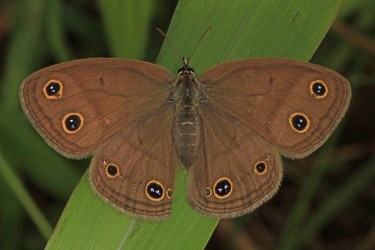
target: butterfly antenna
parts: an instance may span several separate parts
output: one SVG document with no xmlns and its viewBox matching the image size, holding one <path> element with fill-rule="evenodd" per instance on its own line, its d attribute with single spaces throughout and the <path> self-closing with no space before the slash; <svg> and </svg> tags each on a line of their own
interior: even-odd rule
<svg viewBox="0 0 375 250">
<path fill-rule="evenodd" d="M 172 42 L 171 40 L 161 29 L 157 28 L 155 29 L 162 34 L 169 42 L 170 44 L 173 48 L 176 53 L 183 62 L 184 59 L 183 58 Z"/>
<path fill-rule="evenodd" d="M 200 43 L 203 38 L 208 32 L 212 27 L 211 25 L 210 28 L 209 26 L 198 41 L 191 54 L 189 58 L 188 58 L 190 61 L 192 57 Z"/>
</svg>

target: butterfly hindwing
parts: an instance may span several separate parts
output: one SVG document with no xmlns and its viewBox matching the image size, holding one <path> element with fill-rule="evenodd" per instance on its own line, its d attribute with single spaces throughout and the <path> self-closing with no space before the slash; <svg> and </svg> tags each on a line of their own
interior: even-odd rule
<svg viewBox="0 0 375 250">
<path fill-rule="evenodd" d="M 258 135 L 230 116 L 222 112 L 212 105 L 208 103 L 201 105 L 202 141 L 202 149 L 199 153 L 194 166 L 192 166 L 187 191 L 189 200 L 193 207 L 199 212 L 212 217 L 228 218 L 240 216 L 253 210 L 272 197 L 278 189 L 282 176 L 282 167 L 279 155 L 275 149 Z"/>
<path fill-rule="evenodd" d="M 170 214 L 173 192 L 173 188 L 175 173 L 177 166 L 177 157 L 170 132 L 173 120 L 171 114 L 173 107 L 165 105 L 153 113 L 139 119 L 120 131 L 106 143 L 96 151 L 90 167 L 90 181 L 94 189 L 100 196 L 123 212 L 139 218 L 155 220 L 162 220 L 168 218 Z"/>
</svg>

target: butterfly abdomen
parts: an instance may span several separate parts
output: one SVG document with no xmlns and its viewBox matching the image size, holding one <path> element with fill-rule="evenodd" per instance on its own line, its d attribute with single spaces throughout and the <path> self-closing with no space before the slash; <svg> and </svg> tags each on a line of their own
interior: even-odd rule
<svg viewBox="0 0 375 250">
<path fill-rule="evenodd" d="M 199 141 L 200 127 L 198 122 L 197 115 L 189 112 L 184 114 L 180 114 L 177 116 L 176 127 L 176 144 L 180 161 L 184 166 L 185 168 L 189 168 L 193 163 L 195 159 L 197 154 Z"/>
<path fill-rule="evenodd" d="M 181 78 L 177 85 L 177 93 L 175 101 L 176 105 L 175 135 L 175 141 L 180 161 L 187 170 L 193 163 L 195 159 L 197 154 L 200 136 L 200 124 L 198 118 L 198 112 L 197 112 L 199 103 L 198 100 L 198 91 L 197 86 L 193 78 L 189 75 Z"/>
</svg>

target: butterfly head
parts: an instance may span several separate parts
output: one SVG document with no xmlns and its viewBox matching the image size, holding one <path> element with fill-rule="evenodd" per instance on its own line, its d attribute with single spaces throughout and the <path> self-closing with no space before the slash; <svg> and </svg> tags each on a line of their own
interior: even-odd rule
<svg viewBox="0 0 375 250">
<path fill-rule="evenodd" d="M 178 71 L 178 75 L 180 76 L 181 75 L 187 74 L 195 76 L 194 75 L 194 69 L 189 67 L 189 57 L 185 58 L 184 56 L 182 59 L 182 69 L 181 67 Z"/>
<path fill-rule="evenodd" d="M 189 66 L 189 62 L 198 46 L 203 38 L 206 34 L 212 27 L 213 26 L 209 26 L 198 41 L 192 52 L 190 57 L 184 58 L 186 57 L 181 57 L 181 55 L 174 45 L 170 39 L 161 29 L 157 28 L 155 29 L 158 31 L 167 39 L 177 54 L 182 60 L 182 69 L 181 67 L 178 71 L 178 76 L 187 75 L 194 77 L 194 69 L 190 68 Z"/>
</svg>

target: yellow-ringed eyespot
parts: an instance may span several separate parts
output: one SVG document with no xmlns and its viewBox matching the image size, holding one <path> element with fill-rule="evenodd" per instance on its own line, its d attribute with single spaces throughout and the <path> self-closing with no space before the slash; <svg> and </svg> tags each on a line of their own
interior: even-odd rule
<svg viewBox="0 0 375 250">
<path fill-rule="evenodd" d="M 318 99 L 322 99 L 326 97 L 328 93 L 328 88 L 325 82 L 321 80 L 315 80 L 311 82 L 310 87 L 310 92 L 313 97 Z"/>
<path fill-rule="evenodd" d="M 63 87 L 62 82 L 54 79 L 51 79 L 44 85 L 43 90 L 44 95 L 49 99 L 53 99 L 54 100 L 59 99 L 62 95 L 63 91 Z"/>
<path fill-rule="evenodd" d="M 300 112 L 297 112 L 290 115 L 289 120 L 290 125 L 292 128 L 294 130 L 299 133 L 303 133 L 307 131 L 309 129 L 310 125 L 310 121 L 308 117 L 304 114 Z"/>
<path fill-rule="evenodd" d="M 105 170 L 108 177 L 110 178 L 114 178 L 120 175 L 119 167 L 116 165 L 112 163 L 111 163 L 107 165 Z"/>
<path fill-rule="evenodd" d="M 70 134 L 75 133 L 81 129 L 84 123 L 84 119 L 82 115 L 79 113 L 69 113 L 65 115 L 62 120 L 62 124 L 64 131 Z"/>
<path fill-rule="evenodd" d="M 148 182 L 145 189 L 145 192 L 148 198 L 153 201 L 159 201 L 163 199 L 164 197 L 164 188 L 161 182 L 154 180 L 152 180 Z"/>
<path fill-rule="evenodd" d="M 172 189 L 170 188 L 169 188 L 166 193 L 167 194 L 167 198 L 169 199 L 172 199 L 173 195 Z"/>
<path fill-rule="evenodd" d="M 229 178 L 225 177 L 222 177 L 216 181 L 213 188 L 215 197 L 222 199 L 226 198 L 230 196 L 232 192 L 233 185 Z"/>
<path fill-rule="evenodd" d="M 257 161 L 254 167 L 254 172 L 260 175 L 262 175 L 266 173 L 267 171 L 267 166 L 266 162 L 262 161 L 258 161 L 258 163 Z"/>
</svg>

